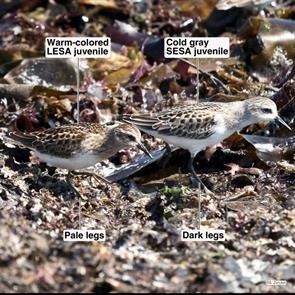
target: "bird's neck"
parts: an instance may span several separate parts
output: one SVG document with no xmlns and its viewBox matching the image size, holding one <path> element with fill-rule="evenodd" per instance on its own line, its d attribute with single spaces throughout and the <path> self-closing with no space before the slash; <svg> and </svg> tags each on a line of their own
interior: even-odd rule
<svg viewBox="0 0 295 295">
<path fill-rule="evenodd" d="M 114 155 L 119 151 L 125 148 L 123 145 L 113 139 L 113 137 L 109 136 L 108 136 L 104 142 L 100 145 L 97 145 L 96 149 L 95 147 L 96 152 L 100 155 L 103 155 L 104 158 L 109 158 Z"/>
<path fill-rule="evenodd" d="M 247 126 L 247 117 L 245 109 L 243 106 L 244 101 L 234 101 L 236 102 L 232 102 L 232 104 L 230 107 L 232 108 L 232 112 L 228 113 L 228 117 L 229 116 L 227 120 L 225 120 L 226 126 L 229 130 L 239 130 L 246 126 Z M 222 114 L 225 115 L 226 117 L 226 114 Z"/>
<path fill-rule="evenodd" d="M 258 117 L 253 116 L 253 114 L 252 114 L 247 106 L 248 103 L 250 103 L 246 100 L 247 101 L 238 101 L 234 103 L 241 104 L 241 105 L 242 106 L 238 107 L 235 113 L 235 118 L 236 118 L 235 122 L 237 127 L 236 129 L 242 129 L 252 124 L 255 124 L 261 121 L 262 120 Z"/>
</svg>

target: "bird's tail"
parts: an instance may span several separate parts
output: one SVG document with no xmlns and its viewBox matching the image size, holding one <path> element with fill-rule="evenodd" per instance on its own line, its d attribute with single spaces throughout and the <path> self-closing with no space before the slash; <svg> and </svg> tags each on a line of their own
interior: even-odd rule
<svg viewBox="0 0 295 295">
<path fill-rule="evenodd" d="M 32 145 L 36 138 L 33 134 L 29 134 L 23 133 L 19 131 L 9 131 L 8 133 L 7 131 L 5 138 L 13 142 L 13 143 L 22 145 L 29 148 L 32 148 Z"/>
</svg>

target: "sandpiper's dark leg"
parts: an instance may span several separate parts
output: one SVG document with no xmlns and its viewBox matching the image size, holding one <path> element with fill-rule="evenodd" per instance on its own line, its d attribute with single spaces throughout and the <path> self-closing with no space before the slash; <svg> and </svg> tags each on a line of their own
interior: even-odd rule
<svg viewBox="0 0 295 295">
<path fill-rule="evenodd" d="M 195 181 L 195 185 L 201 189 L 202 186 L 206 194 L 210 195 L 214 195 L 213 194 L 204 184 L 200 179 L 196 173 L 196 172 L 193 166 L 194 157 L 191 157 L 189 163 L 189 170 L 190 170 Z M 198 207 L 198 229 L 200 229 L 201 223 L 201 201 L 202 203 L 201 197 L 202 197 L 200 192 L 199 196 Z"/>
<path fill-rule="evenodd" d="M 225 215 L 225 223 L 228 224 L 228 208 L 226 203 L 224 207 Z"/>
<path fill-rule="evenodd" d="M 205 189 L 205 190 L 207 189 L 206 187 L 197 175 L 193 166 L 194 157 L 191 157 L 189 163 L 189 170 L 191 171 L 192 175 L 194 178 L 195 182 L 194 184 L 200 189 L 202 185 Z M 200 231 L 201 221 L 201 193 L 199 194 L 198 203 L 198 228 Z"/>
<path fill-rule="evenodd" d="M 202 195 L 200 192 L 198 200 L 198 230 L 202 229 L 201 228 L 201 209 L 202 199 Z"/>
<path fill-rule="evenodd" d="M 194 178 L 196 186 L 200 185 L 199 184 L 204 188 L 206 188 L 206 187 L 198 176 L 195 170 L 193 165 L 194 159 L 194 157 L 191 157 L 189 163 L 189 169 L 192 174 L 192 175 Z"/>
<path fill-rule="evenodd" d="M 111 184 L 111 182 L 102 176 L 93 172 L 81 172 L 73 171 L 71 172 L 75 175 L 84 175 L 96 178 L 98 181 L 102 181 L 108 184 Z"/>
<path fill-rule="evenodd" d="M 211 194 L 211 195 L 213 194 L 205 185 L 198 176 L 195 170 L 193 165 L 194 157 L 191 157 L 189 163 L 189 169 L 192 174 L 193 177 L 195 181 L 195 184 L 198 188 L 199 184 L 204 190 L 207 194 Z"/>
<path fill-rule="evenodd" d="M 162 168 L 165 168 L 166 167 L 168 163 L 171 158 L 171 153 L 172 151 L 170 146 L 166 141 L 165 144 L 165 151 L 162 157 L 161 156 L 162 165 L 161 163 Z"/>
<path fill-rule="evenodd" d="M 71 171 L 68 171 L 68 173 L 66 179 L 67 182 L 70 187 L 74 193 L 78 196 L 79 200 L 78 219 L 79 217 L 79 230 L 81 227 L 81 200 L 82 196 L 81 195 L 78 191 L 74 186 L 71 181 L 72 179 L 72 175 Z"/>
</svg>

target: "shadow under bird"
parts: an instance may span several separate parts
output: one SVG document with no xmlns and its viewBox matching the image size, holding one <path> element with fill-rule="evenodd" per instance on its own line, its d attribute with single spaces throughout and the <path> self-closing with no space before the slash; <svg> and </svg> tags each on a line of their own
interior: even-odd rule
<svg viewBox="0 0 295 295">
<path fill-rule="evenodd" d="M 116 154 L 119 150 L 134 147 L 141 149 L 146 155 L 153 157 L 141 142 L 141 134 L 137 127 L 127 124 L 120 124 L 114 127 L 112 126 L 101 125 L 96 123 L 85 123 L 77 125 L 68 125 L 47 129 L 43 131 L 28 133 L 23 133 L 18 131 L 14 132 L 9 132 L 7 135 L 14 143 L 19 144 L 33 151 L 38 158 L 51 166 L 68 170 L 67 181 L 69 185 L 80 198 L 81 196 L 71 183 L 72 174 L 82 174 L 95 177 L 108 183 L 110 182 L 98 174 L 87 172 L 76 172 L 75 170 L 86 168 L 107 159 Z M 79 200 L 79 211 L 81 206 Z"/>
<path fill-rule="evenodd" d="M 231 135 L 235 132 L 249 125 L 263 121 L 272 121 L 277 120 L 289 129 L 291 129 L 282 119 L 278 114 L 277 106 L 271 99 L 263 97 L 255 97 L 243 101 L 227 102 L 204 102 L 193 104 L 179 106 L 153 114 L 143 113 L 123 116 L 123 121 L 132 124 L 148 134 L 162 139 L 167 143 L 184 149 L 189 151 L 191 156 L 189 163 L 189 168 L 195 179 L 201 183 L 206 190 L 206 188 L 197 176 L 193 166 L 193 161 L 197 153 L 209 146 L 215 145 Z"/>
</svg>

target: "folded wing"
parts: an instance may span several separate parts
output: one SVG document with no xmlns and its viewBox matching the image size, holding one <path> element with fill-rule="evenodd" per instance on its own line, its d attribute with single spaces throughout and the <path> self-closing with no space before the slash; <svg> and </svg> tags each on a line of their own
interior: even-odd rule
<svg viewBox="0 0 295 295">
<path fill-rule="evenodd" d="M 217 124 L 215 118 L 214 107 L 212 111 L 208 113 L 207 104 L 203 103 L 198 105 L 189 105 L 175 108 L 158 113 L 150 114 L 146 114 L 124 115 L 122 120 L 128 123 L 133 124 L 143 131 L 156 136 L 155 131 L 161 138 L 161 135 L 170 136 L 176 136 L 197 139 L 203 139 L 208 137 L 213 134 Z M 218 105 L 216 105 L 216 110 L 218 109 Z"/>
</svg>

